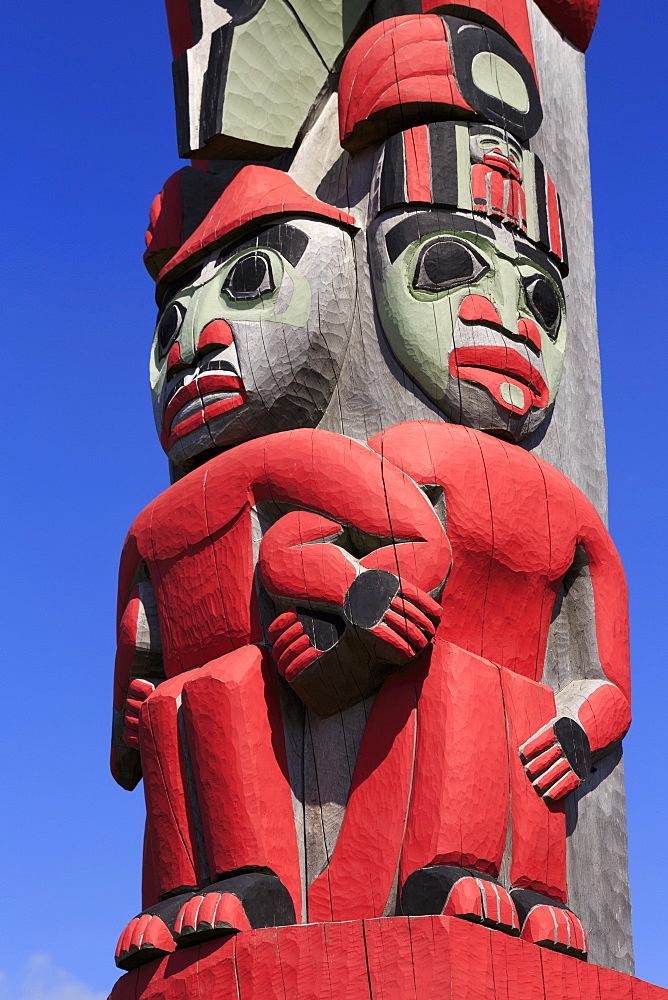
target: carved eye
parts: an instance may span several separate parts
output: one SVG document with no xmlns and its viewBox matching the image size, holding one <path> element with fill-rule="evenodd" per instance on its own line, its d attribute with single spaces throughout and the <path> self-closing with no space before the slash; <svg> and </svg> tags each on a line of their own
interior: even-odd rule
<svg viewBox="0 0 668 1000">
<path fill-rule="evenodd" d="M 561 321 L 562 310 L 559 298 L 551 282 L 543 276 L 537 276 L 524 281 L 525 296 L 530 309 L 541 325 L 552 339 L 556 341 Z"/>
<path fill-rule="evenodd" d="M 417 262 L 413 282 L 413 289 L 432 292 L 441 292 L 465 284 L 475 282 L 489 269 L 489 265 L 465 243 L 453 238 L 441 238 L 429 244 L 422 249 Z"/>
<path fill-rule="evenodd" d="M 185 307 L 180 302 L 172 302 L 163 313 L 159 321 L 157 331 L 158 354 L 160 358 L 165 356 L 174 341 L 178 336 L 186 313 Z"/>
<path fill-rule="evenodd" d="M 257 251 L 243 257 L 232 267 L 223 285 L 223 291 L 232 301 L 250 301 L 258 299 L 263 295 L 274 291 L 276 287 L 273 276 L 270 257 L 265 253 Z"/>
</svg>

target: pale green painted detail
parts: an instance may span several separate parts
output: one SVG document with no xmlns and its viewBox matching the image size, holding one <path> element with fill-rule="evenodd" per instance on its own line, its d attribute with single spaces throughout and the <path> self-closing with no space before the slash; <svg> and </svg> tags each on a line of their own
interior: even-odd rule
<svg viewBox="0 0 668 1000">
<path fill-rule="evenodd" d="M 327 70 L 293 13 L 282 0 L 268 0 L 255 17 L 236 28 L 229 64 L 221 130 L 223 134 L 267 145 L 287 148 L 292 146 L 311 107 L 327 78 Z"/>
<path fill-rule="evenodd" d="M 535 167 L 534 154 L 527 150 L 523 150 L 523 189 L 525 194 L 527 221 L 527 235 L 531 241 L 537 242 L 539 238 L 535 180 Z"/>
<path fill-rule="evenodd" d="M 501 383 L 499 389 L 501 397 L 509 404 L 519 409 L 524 407 L 525 401 L 525 397 L 523 389 L 513 383 Z"/>
<path fill-rule="evenodd" d="M 470 143 L 468 125 L 455 125 L 455 131 L 458 186 L 458 207 L 463 210 L 472 211 L 471 170 L 471 160 Z"/>
<path fill-rule="evenodd" d="M 205 325 L 217 319 L 223 319 L 229 322 L 260 323 L 275 323 L 290 327 L 301 328 L 306 326 L 310 315 L 312 294 L 309 281 L 278 253 L 271 248 L 261 247 L 262 252 L 270 256 L 273 276 L 276 287 L 273 292 L 263 295 L 260 301 L 235 302 L 229 299 L 221 288 L 235 263 L 250 252 L 248 248 L 238 252 L 225 261 L 212 275 L 209 279 L 201 284 L 184 289 L 170 301 L 180 302 L 187 310 L 178 337 L 182 359 L 187 364 L 193 358 L 198 340 Z M 161 392 L 164 380 L 166 358 L 158 360 L 157 333 L 156 327 L 150 358 L 150 379 L 153 396 L 157 398 Z M 290 278 L 292 289 L 289 300 L 280 312 L 275 311 L 280 308 L 281 290 L 286 275 Z"/>
<path fill-rule="evenodd" d="M 433 293 L 412 289 L 412 282 L 420 248 L 438 235 L 433 233 L 408 247 L 391 267 L 378 295 L 378 307 L 382 325 L 393 353 L 399 362 L 432 399 L 438 401 L 447 391 L 449 380 L 448 358 L 452 346 L 453 334 L 460 306 L 464 298 L 470 294 L 482 295 L 493 303 L 505 327 L 512 331 L 517 330 L 518 318 L 536 319 L 526 303 L 523 286 L 519 279 L 544 272 L 526 258 L 479 234 L 457 232 L 449 234 L 472 244 L 491 267 L 478 281 L 445 292 Z M 566 337 L 565 305 L 560 296 L 563 318 L 557 342 L 553 341 L 542 331 L 542 355 L 551 401 L 555 398 L 561 378 Z"/>
<path fill-rule="evenodd" d="M 479 52 L 473 59 L 471 70 L 474 83 L 481 90 L 507 104 L 521 113 L 527 113 L 530 105 L 529 96 L 527 89 L 520 75 L 511 65 L 494 53 L 486 52 Z"/>
<path fill-rule="evenodd" d="M 288 0 L 302 23 L 313 44 L 328 67 L 332 68 L 357 25 L 370 0 Z"/>
</svg>

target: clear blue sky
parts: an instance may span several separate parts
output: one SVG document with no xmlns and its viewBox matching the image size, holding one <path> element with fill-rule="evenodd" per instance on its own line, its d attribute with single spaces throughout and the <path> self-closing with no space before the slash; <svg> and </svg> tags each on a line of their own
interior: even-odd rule
<svg viewBox="0 0 668 1000">
<path fill-rule="evenodd" d="M 0 848 L 0 996 L 7 1000 L 96 1000 L 116 980 L 113 953 L 119 931 L 138 906 L 143 803 L 141 793 L 127 794 L 113 784 L 107 767 L 116 569 L 124 534 L 136 513 L 167 484 L 166 468 L 152 424 L 146 370 L 154 314 L 151 284 L 141 265 L 142 237 L 150 200 L 176 167 L 169 50 L 162 0 L 9 2 L 0 17 L 3 57 L 2 305 L 5 433 L 1 457 L 3 472 L 3 686 Z M 625 562 L 631 590 L 635 723 L 626 745 L 632 885 L 638 975 L 668 987 L 668 915 L 663 898 L 668 842 L 666 715 L 668 696 L 665 649 L 666 593 L 666 310 L 662 295 L 666 271 L 666 131 L 663 125 L 668 37 L 663 0 L 631 5 L 620 0 L 602 0 L 601 16 L 588 57 L 600 328 L 609 455 L 611 530 Z"/>
</svg>

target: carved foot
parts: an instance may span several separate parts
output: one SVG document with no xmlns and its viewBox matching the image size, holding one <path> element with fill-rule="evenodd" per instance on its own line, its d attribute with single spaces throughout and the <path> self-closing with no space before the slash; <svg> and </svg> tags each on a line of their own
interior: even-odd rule
<svg viewBox="0 0 668 1000">
<path fill-rule="evenodd" d="M 403 915 L 443 914 L 469 920 L 514 936 L 520 933 L 519 921 L 515 906 L 509 892 L 488 875 L 475 870 L 452 866 L 439 865 L 421 869 L 413 873 L 407 880 L 402 891 L 401 906 Z"/>
<path fill-rule="evenodd" d="M 254 872 L 227 878 L 206 887 L 184 903 L 177 916 L 174 925 L 174 937 L 179 947 L 184 947 L 213 938 L 253 928 L 294 924 L 296 920 L 293 903 L 287 890 L 275 875 Z"/>
<path fill-rule="evenodd" d="M 524 889 L 514 889 L 511 893 L 522 923 L 521 939 L 585 960 L 587 956 L 588 948 L 586 931 L 580 919 L 563 904 L 543 895 Z"/>
<path fill-rule="evenodd" d="M 171 953 L 177 948 L 172 933 L 175 917 L 194 893 L 186 892 L 163 901 L 147 909 L 132 919 L 122 932 L 116 948 L 115 961 L 118 968 L 128 971 Z"/>
</svg>

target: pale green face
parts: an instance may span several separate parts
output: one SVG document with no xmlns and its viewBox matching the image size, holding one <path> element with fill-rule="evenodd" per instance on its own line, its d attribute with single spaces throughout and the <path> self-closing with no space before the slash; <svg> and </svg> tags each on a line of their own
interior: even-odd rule
<svg viewBox="0 0 668 1000">
<path fill-rule="evenodd" d="M 250 438 L 298 426 L 314 426 L 326 410 L 339 370 L 351 325 L 355 271 L 351 236 L 341 228 L 314 220 L 298 219 L 266 229 L 259 237 L 212 256 L 172 290 L 159 315 L 150 356 L 150 378 L 156 424 L 163 448 L 177 466 L 188 470 L 209 454 Z"/>
<path fill-rule="evenodd" d="M 566 339 L 565 307 L 560 278 L 551 262 L 531 245 L 514 238 L 507 230 L 464 217 L 434 212 L 398 212 L 379 220 L 370 234 L 372 272 L 380 321 L 393 353 L 411 377 L 451 420 L 519 440 L 542 422 L 559 389 Z"/>
</svg>

